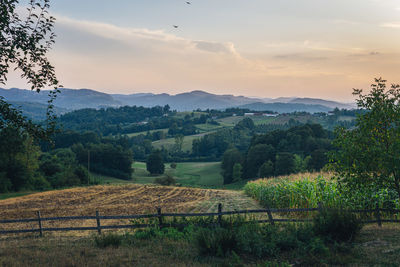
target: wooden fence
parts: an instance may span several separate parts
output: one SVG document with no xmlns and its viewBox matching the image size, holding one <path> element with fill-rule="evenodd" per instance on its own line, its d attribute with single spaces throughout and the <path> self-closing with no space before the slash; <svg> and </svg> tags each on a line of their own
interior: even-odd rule
<svg viewBox="0 0 400 267">
<path fill-rule="evenodd" d="M 93 230 L 101 234 L 102 230 L 109 229 L 127 229 L 152 227 L 156 225 L 160 227 L 170 227 L 185 226 L 185 224 L 164 223 L 164 217 L 180 217 L 184 218 L 189 217 L 217 217 L 217 223 L 220 224 L 222 220 L 222 216 L 244 214 L 266 214 L 268 219 L 258 220 L 254 221 L 258 223 L 267 223 L 274 224 L 277 222 L 309 222 L 313 219 L 285 218 L 274 218 L 273 213 L 311 212 L 321 212 L 322 208 L 320 204 L 318 208 L 281 209 L 259 209 L 255 210 L 225 211 L 222 210 L 222 204 L 218 204 L 218 212 L 214 213 L 162 213 L 161 208 L 157 208 L 157 213 L 153 214 L 133 215 L 115 215 L 113 216 L 101 215 L 97 210 L 95 216 L 77 216 L 55 217 L 41 217 L 40 211 L 37 211 L 37 218 L 21 219 L 0 220 L 0 225 L 5 224 L 19 223 L 36 222 L 38 228 L 34 229 L 30 229 L 0 230 L 0 234 L 30 233 L 37 232 L 42 236 L 44 232 L 67 231 L 82 231 Z M 346 210 L 353 213 L 367 214 L 372 212 L 374 219 L 362 221 L 362 223 L 367 224 L 376 223 L 381 227 L 383 222 L 400 223 L 400 219 L 386 219 L 382 218 L 382 213 L 391 214 L 400 213 L 400 210 L 388 209 L 382 209 L 377 205 L 375 209 L 357 210 Z M 70 221 L 72 220 L 96 220 L 96 226 L 88 227 L 67 227 L 55 228 L 43 227 L 43 222 L 50 221 Z M 141 224 L 115 225 L 102 225 L 101 222 L 105 220 L 140 219 L 147 219 L 150 218 L 157 218 L 157 224 Z"/>
</svg>

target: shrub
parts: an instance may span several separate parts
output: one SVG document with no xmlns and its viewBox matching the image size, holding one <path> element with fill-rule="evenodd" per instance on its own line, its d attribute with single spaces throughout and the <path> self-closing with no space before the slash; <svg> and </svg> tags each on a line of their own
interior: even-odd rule
<svg viewBox="0 0 400 267">
<path fill-rule="evenodd" d="M 166 186 L 172 185 L 176 183 L 176 181 L 172 176 L 167 174 L 163 177 L 159 177 L 154 180 L 154 184 L 155 183 Z"/>
<path fill-rule="evenodd" d="M 170 166 L 172 169 L 176 169 L 177 167 L 177 163 L 174 162 L 170 164 Z"/>
<path fill-rule="evenodd" d="M 95 245 L 100 248 L 105 248 L 110 246 L 114 247 L 118 247 L 122 244 L 124 237 L 120 235 L 113 233 L 109 233 L 107 234 L 103 234 L 99 236 L 96 236 L 94 240 L 95 241 Z"/>
<path fill-rule="evenodd" d="M 328 241 L 333 242 L 349 242 L 353 241 L 356 236 L 360 231 L 362 227 L 360 220 L 353 214 L 349 212 L 343 210 L 335 209 L 324 209 L 314 217 L 313 224 L 314 230 L 316 234 L 324 238 Z"/>
<path fill-rule="evenodd" d="M 214 228 L 202 228 L 196 232 L 195 237 L 195 241 L 201 255 L 225 256 L 233 251 L 237 250 L 237 244 L 235 235 L 234 231 L 230 231 L 230 229 L 226 229 L 221 227 Z"/>
</svg>

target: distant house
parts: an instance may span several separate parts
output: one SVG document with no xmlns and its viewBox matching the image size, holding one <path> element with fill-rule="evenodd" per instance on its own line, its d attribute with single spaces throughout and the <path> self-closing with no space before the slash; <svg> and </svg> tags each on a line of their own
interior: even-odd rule
<svg viewBox="0 0 400 267">
<path fill-rule="evenodd" d="M 270 117 L 276 117 L 280 114 L 272 114 L 264 113 L 263 116 Z"/>
<path fill-rule="evenodd" d="M 244 116 L 253 116 L 256 114 L 254 113 L 244 113 Z"/>
</svg>

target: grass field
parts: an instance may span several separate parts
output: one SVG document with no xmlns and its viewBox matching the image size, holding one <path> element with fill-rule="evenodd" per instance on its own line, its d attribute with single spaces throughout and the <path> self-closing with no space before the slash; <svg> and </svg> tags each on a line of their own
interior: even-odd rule
<svg viewBox="0 0 400 267">
<path fill-rule="evenodd" d="M 214 131 L 209 131 L 211 132 L 207 132 L 194 135 L 184 136 L 182 151 L 186 151 L 191 152 L 192 150 L 192 144 L 193 140 L 199 139 L 204 135 L 212 133 Z M 165 139 L 152 142 L 153 147 L 157 149 L 161 149 L 163 147 L 168 150 L 172 149 L 174 147 L 175 143 L 175 138 L 169 138 Z"/>
<path fill-rule="evenodd" d="M 195 243 L 185 240 L 159 239 L 141 240 L 132 244 L 118 247 L 99 248 L 94 245 L 94 236 L 78 237 L 54 237 L 46 234 L 44 238 L 31 237 L 15 238 L 9 238 L 4 242 L 0 242 L 0 266 L 147 266 L 247 266 L 302 266 L 296 258 L 281 258 L 277 260 L 289 263 L 289 265 L 278 265 L 274 259 L 259 260 L 255 259 L 250 260 L 244 257 L 205 257 L 198 254 Z M 364 227 L 353 245 L 339 249 L 321 263 L 313 266 L 399 266 L 400 250 L 400 229 L 398 225 L 387 224 L 380 228 L 372 225 Z"/>
<path fill-rule="evenodd" d="M 186 163 L 177 163 L 177 169 L 171 169 L 169 164 L 165 164 L 165 173 L 173 176 L 179 184 L 186 186 L 204 187 L 211 188 L 220 188 L 223 184 L 223 178 L 221 174 L 220 162 L 190 162 Z M 156 178 L 161 176 L 152 176 L 147 172 L 146 168 L 146 164 L 141 162 L 135 162 L 133 166 L 135 170 L 133 175 L 133 179 L 135 183 L 145 184 L 152 183 Z"/>
<path fill-rule="evenodd" d="M 135 133 L 127 134 L 128 137 L 132 137 L 137 136 L 141 134 L 145 135 L 149 132 L 151 133 L 161 131 L 165 133 L 169 132 L 168 131 L 168 128 L 164 129 L 159 129 L 147 131 L 144 131 Z"/>
<path fill-rule="evenodd" d="M 224 128 L 225 127 L 221 125 L 207 124 L 209 123 L 205 124 L 199 124 L 195 125 L 197 130 L 199 130 L 200 133 L 204 133 L 213 132 L 220 129 Z"/>
</svg>

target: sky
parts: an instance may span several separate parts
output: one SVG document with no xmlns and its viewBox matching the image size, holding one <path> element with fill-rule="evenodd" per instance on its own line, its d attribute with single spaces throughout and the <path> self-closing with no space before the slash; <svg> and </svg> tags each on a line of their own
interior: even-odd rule
<svg viewBox="0 0 400 267">
<path fill-rule="evenodd" d="M 49 55 L 61 83 L 68 88 L 89 88 L 108 93 L 118 93 L 127 94 L 145 92 L 174 94 L 196 90 L 201 90 L 217 94 L 230 94 L 270 98 L 295 96 L 324 98 L 348 102 L 353 100 L 352 88 L 368 88 L 375 77 L 383 77 L 390 83 L 400 83 L 400 0 L 193 0 L 189 0 L 191 4 L 178 0 L 53 0 L 50 12 L 57 18 L 55 29 L 57 36 L 56 43 Z M 11 73 L 7 87 L 27 88 L 25 82 L 19 78 L 18 73 Z"/>
</svg>

